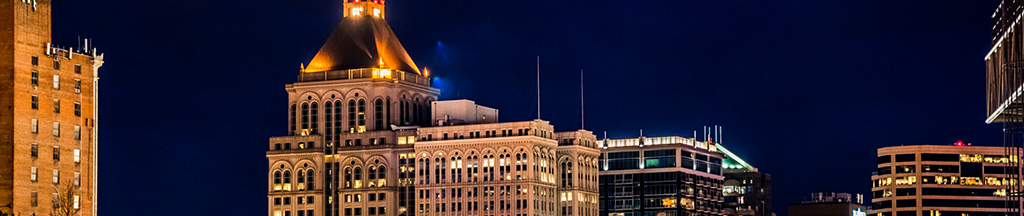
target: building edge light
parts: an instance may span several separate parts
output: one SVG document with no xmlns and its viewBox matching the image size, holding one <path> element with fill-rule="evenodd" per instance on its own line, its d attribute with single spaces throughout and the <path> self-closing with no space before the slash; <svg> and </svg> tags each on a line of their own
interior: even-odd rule
<svg viewBox="0 0 1024 216">
<path fill-rule="evenodd" d="M 719 150 L 723 150 L 721 151 L 730 158 L 735 160 L 745 167 L 750 167 L 750 165 L 742 159 L 730 151 L 725 148 L 720 144 L 715 144 L 715 145 Z"/>
</svg>

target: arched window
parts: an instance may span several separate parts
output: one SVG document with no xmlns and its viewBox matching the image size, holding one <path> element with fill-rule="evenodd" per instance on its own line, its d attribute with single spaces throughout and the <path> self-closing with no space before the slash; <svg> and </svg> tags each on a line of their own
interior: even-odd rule
<svg viewBox="0 0 1024 216">
<path fill-rule="evenodd" d="M 386 170 L 385 166 L 381 165 L 378 169 L 378 179 L 381 179 L 386 180 Z M 383 186 L 383 184 L 380 185 Z"/>
<path fill-rule="evenodd" d="M 315 174 L 313 170 L 307 170 L 306 177 L 306 188 L 311 190 L 314 189 L 315 184 L 314 183 L 315 178 Z"/>
<path fill-rule="evenodd" d="M 284 171 L 283 176 L 283 183 L 286 184 L 290 184 L 291 182 L 291 175 L 290 171 Z"/>
<path fill-rule="evenodd" d="M 305 180 L 304 173 L 302 170 L 298 170 L 296 173 L 297 177 L 296 176 L 297 185 L 297 189 L 301 191 L 301 190 L 305 190 Z"/>
<path fill-rule="evenodd" d="M 326 133 L 325 140 L 326 142 L 331 143 L 333 140 L 333 136 L 334 132 L 333 127 L 333 117 L 332 113 L 333 109 L 333 104 L 331 101 L 327 101 L 324 106 L 325 110 L 324 114 L 325 120 L 325 135 Z"/>
<path fill-rule="evenodd" d="M 338 100 L 337 99 L 334 103 L 334 137 L 333 139 L 336 143 L 339 142 L 341 134 L 344 129 L 342 123 L 343 125 L 343 105 L 342 101 Z"/>
<path fill-rule="evenodd" d="M 309 108 L 309 104 L 307 103 L 303 103 L 301 107 L 302 123 L 302 129 L 308 129 L 309 127 L 309 118 L 308 114 Z"/>
<path fill-rule="evenodd" d="M 349 132 L 351 133 L 355 132 L 355 128 L 357 128 L 356 121 L 357 117 L 356 112 L 356 103 L 354 99 L 350 99 L 348 103 L 349 117 L 348 115 L 349 121 Z"/>
<path fill-rule="evenodd" d="M 360 167 L 356 167 L 355 169 L 354 167 L 354 182 L 353 187 L 356 188 L 361 188 L 362 184 L 362 171 Z"/>
<path fill-rule="evenodd" d="M 374 119 L 375 117 L 375 130 L 382 130 L 385 128 L 384 121 L 384 111 L 383 113 L 384 107 L 383 100 L 379 99 L 377 99 L 374 103 L 375 114 Z"/>
<path fill-rule="evenodd" d="M 413 111 L 414 109 L 412 121 L 414 125 L 420 125 L 421 119 L 421 106 L 419 98 L 416 98 L 414 103 L 413 104 Z"/>
<path fill-rule="evenodd" d="M 347 188 L 352 188 L 352 173 L 353 175 L 351 168 L 345 168 L 344 173 L 344 187 Z"/>
<path fill-rule="evenodd" d="M 444 168 L 446 165 L 446 158 L 442 158 L 444 157 L 440 158 L 440 163 L 437 165 L 439 166 L 438 169 L 441 173 L 439 174 L 440 180 L 439 182 L 445 182 L 447 172 Z"/>
<path fill-rule="evenodd" d="M 376 176 L 377 172 L 376 170 L 376 166 L 370 166 L 368 169 L 368 183 L 369 187 L 373 187 L 377 186 L 376 183 Z"/>
<path fill-rule="evenodd" d="M 392 114 L 390 98 L 387 98 L 385 102 L 386 106 L 385 113 L 386 111 L 385 126 L 385 127 L 389 127 L 392 123 L 391 122 L 391 112 Z"/>
<path fill-rule="evenodd" d="M 366 110 L 365 106 L 366 104 L 364 100 L 360 99 L 358 102 L 358 124 L 360 127 L 360 131 L 366 130 L 365 129 L 366 121 L 365 114 Z"/>
<path fill-rule="evenodd" d="M 280 171 L 275 171 L 274 174 L 274 179 L 273 183 L 276 184 L 281 184 L 282 179 L 282 175 Z"/>
<path fill-rule="evenodd" d="M 289 127 L 290 129 L 289 134 L 294 134 L 297 128 L 296 127 L 296 119 L 297 115 L 296 106 L 297 105 L 293 104 L 290 107 L 290 115 L 288 119 L 289 121 Z"/>
<path fill-rule="evenodd" d="M 314 103 L 311 103 L 310 113 L 311 119 L 311 134 L 318 134 L 319 119 L 318 118 L 318 103 L 316 102 L 312 102 Z"/>
<path fill-rule="evenodd" d="M 406 103 L 407 103 L 404 98 L 406 97 L 403 94 L 403 98 L 404 99 L 400 100 L 399 105 L 400 112 L 399 113 L 399 124 L 402 125 L 407 125 L 407 117 L 406 119 L 407 108 Z"/>
</svg>

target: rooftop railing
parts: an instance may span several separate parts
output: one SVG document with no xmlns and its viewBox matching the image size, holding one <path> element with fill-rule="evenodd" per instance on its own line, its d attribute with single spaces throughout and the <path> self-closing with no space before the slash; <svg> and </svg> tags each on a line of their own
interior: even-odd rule
<svg viewBox="0 0 1024 216">
<path fill-rule="evenodd" d="M 298 82 L 309 82 L 333 80 L 375 79 L 403 81 L 421 85 L 430 86 L 430 82 L 429 78 L 413 73 L 390 69 L 382 68 L 362 68 L 358 69 L 338 70 L 303 73 L 298 74 Z"/>
</svg>

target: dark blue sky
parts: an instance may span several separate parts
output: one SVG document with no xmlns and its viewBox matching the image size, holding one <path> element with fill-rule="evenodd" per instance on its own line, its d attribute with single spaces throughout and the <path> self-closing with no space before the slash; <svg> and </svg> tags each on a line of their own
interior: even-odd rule
<svg viewBox="0 0 1024 216">
<path fill-rule="evenodd" d="M 503 120 L 527 120 L 535 118 L 535 56 L 542 56 L 543 116 L 561 130 L 579 129 L 578 70 L 587 70 L 587 128 L 614 138 L 636 136 L 641 128 L 646 135 L 690 135 L 704 125 L 723 125 L 725 145 L 773 177 L 775 212 L 785 216 L 785 205 L 801 201 L 813 191 L 868 192 L 877 147 L 912 144 L 946 144 L 961 140 L 979 145 L 1001 145 L 1000 125 L 984 125 L 984 57 L 990 46 L 990 17 L 1000 1 L 880 1 L 699 1 L 685 0 L 663 1 L 435 1 L 390 0 L 386 18 L 415 61 L 444 82 L 442 99 L 467 98 L 502 110 Z M 286 95 L 284 85 L 295 81 L 300 63 L 308 63 L 341 17 L 341 0 L 213 1 L 89 1 L 56 1 L 53 18 L 55 41 L 62 46 L 75 46 L 77 36 L 92 38 L 107 62 L 100 72 L 100 177 L 99 212 L 104 215 L 261 215 L 266 213 L 266 138 L 286 134 Z"/>
</svg>

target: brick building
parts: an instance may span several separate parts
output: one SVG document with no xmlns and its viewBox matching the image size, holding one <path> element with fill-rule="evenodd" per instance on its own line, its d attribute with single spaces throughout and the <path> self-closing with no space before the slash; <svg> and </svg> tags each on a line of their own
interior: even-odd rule
<svg viewBox="0 0 1024 216">
<path fill-rule="evenodd" d="M 54 190 L 69 184 L 73 186 L 74 195 L 68 198 L 83 216 L 95 215 L 96 191 L 96 100 L 97 70 L 103 63 L 103 56 L 87 46 L 75 48 L 58 46 L 52 43 L 51 32 L 51 1 L 17 0 L 0 3 L 0 36 L 6 39 L 0 41 L 0 80 L 0 116 L 0 203 L 0 211 L 26 215 L 49 215 L 58 198 Z"/>
</svg>

